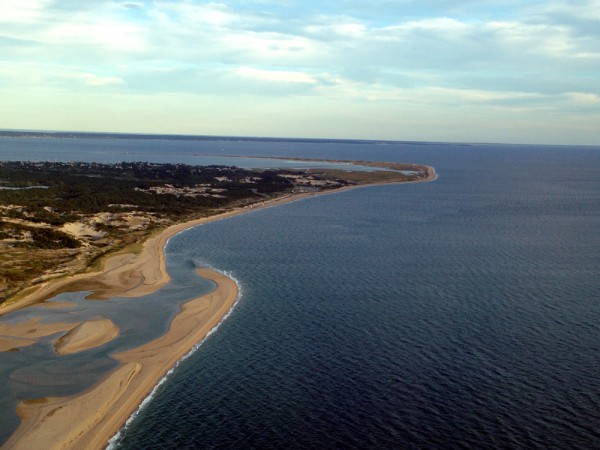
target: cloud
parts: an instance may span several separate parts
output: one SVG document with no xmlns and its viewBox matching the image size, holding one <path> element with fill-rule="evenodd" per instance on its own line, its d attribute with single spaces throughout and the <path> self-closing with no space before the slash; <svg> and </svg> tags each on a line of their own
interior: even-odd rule
<svg viewBox="0 0 600 450">
<path fill-rule="evenodd" d="M 87 47 L 93 52 L 95 46 L 103 50 L 109 49 L 117 53 L 126 52 L 136 52 L 146 50 L 145 29 L 142 27 L 122 21 L 109 19 L 108 18 L 97 21 L 86 21 L 79 23 L 64 23 L 58 24 L 48 30 L 44 37 L 45 41 L 49 44 L 57 46 L 82 47 Z"/>
<path fill-rule="evenodd" d="M 206 25 L 216 27 L 220 27 L 229 26 L 238 22 L 244 16 L 231 10 L 224 5 L 215 3 L 210 3 L 206 4 L 187 1 L 165 4 L 159 9 L 172 18 L 170 19 L 182 24 L 193 24 L 196 26 L 201 26 Z"/>
<path fill-rule="evenodd" d="M 536 9 L 541 13 L 545 19 L 550 18 L 560 22 L 564 22 L 570 19 L 575 19 L 585 21 L 600 21 L 600 0 L 581 0 L 576 2 L 561 0 L 554 0 L 538 5 Z"/>
<path fill-rule="evenodd" d="M 67 66 L 59 65 L 51 65 L 35 63 L 14 63 L 6 65 L 0 69 L 0 79 L 5 86 L 20 86 L 23 90 L 27 89 L 52 86 L 54 88 L 59 88 L 77 92 L 81 87 L 98 88 L 116 86 L 124 84 L 124 80 L 120 77 L 116 75 L 99 74 L 90 72 L 83 72 Z"/>
<path fill-rule="evenodd" d="M 300 59 L 305 61 L 316 56 L 320 53 L 320 45 L 314 41 L 301 36 L 297 36 L 273 32 L 237 32 L 233 31 L 224 34 L 217 40 L 222 49 L 230 54 L 236 55 L 237 61 L 246 61 L 251 60 L 263 63 L 295 65 Z"/>
<path fill-rule="evenodd" d="M 143 4 L 139 3 L 130 2 L 128 3 L 123 3 L 122 5 L 124 8 L 141 10 L 142 8 L 143 10 Z"/>
<path fill-rule="evenodd" d="M 567 98 L 567 99 L 579 104 L 586 105 L 600 105 L 600 95 L 592 93 L 584 92 L 569 92 L 564 94 Z"/>
<path fill-rule="evenodd" d="M 0 23 L 15 24 L 30 24 L 39 22 L 43 18 L 44 13 L 51 2 L 51 0 L 3 0 L 0 4 Z"/>
<path fill-rule="evenodd" d="M 239 75 L 241 76 L 268 82 L 298 83 L 311 84 L 316 84 L 317 80 L 309 74 L 300 72 L 288 71 L 265 70 L 248 67 L 241 67 L 239 70 Z"/>
<path fill-rule="evenodd" d="M 123 81 L 120 77 L 115 77 L 99 76 L 94 74 L 88 73 L 83 73 L 81 74 L 73 74 L 66 78 L 71 78 L 77 80 L 81 80 L 85 85 L 98 87 L 105 86 L 123 85 Z"/>
<path fill-rule="evenodd" d="M 534 121 L 536 110 L 586 114 L 600 109 L 596 74 L 600 71 L 600 0 L 584 0 L 574 3 L 566 0 L 530 1 L 504 0 L 447 2 L 436 0 L 371 1 L 345 0 L 336 3 L 253 0 L 231 2 L 98 0 L 93 2 L 37 0 L 5 0 L 0 3 L 0 50 L 5 68 L 0 76 L 16 89 L 24 86 L 62 90 L 64 96 L 84 88 L 133 95 L 218 95 L 229 98 L 245 95 L 264 102 L 313 100 L 317 105 L 356 104 L 375 109 L 423 107 L 431 110 L 456 107 L 488 108 L 498 111 L 530 111 Z"/>
</svg>

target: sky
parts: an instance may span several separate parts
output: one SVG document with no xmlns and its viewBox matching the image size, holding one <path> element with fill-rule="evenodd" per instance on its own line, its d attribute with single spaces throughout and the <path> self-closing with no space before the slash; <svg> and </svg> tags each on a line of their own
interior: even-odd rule
<svg viewBox="0 0 600 450">
<path fill-rule="evenodd" d="M 0 0 L 0 129 L 17 129 L 356 139 L 600 145 L 600 0 L 321 0 L 156 1 L 64 0 Z"/>
</svg>

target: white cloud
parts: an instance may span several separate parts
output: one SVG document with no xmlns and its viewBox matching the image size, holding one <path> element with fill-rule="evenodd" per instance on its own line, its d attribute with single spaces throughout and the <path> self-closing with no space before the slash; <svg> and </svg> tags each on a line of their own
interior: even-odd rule
<svg viewBox="0 0 600 450">
<path fill-rule="evenodd" d="M 504 91 L 451 88 L 433 85 L 429 86 L 405 88 L 377 83 L 359 83 L 346 79 L 337 78 L 334 84 L 319 92 L 375 102 L 400 102 L 408 105 L 449 106 L 453 105 L 460 106 L 472 105 L 477 106 L 485 106 L 499 108 L 512 108 L 516 105 L 522 105 L 547 101 L 549 96 L 531 92 Z"/>
<path fill-rule="evenodd" d="M 270 23 L 276 23 L 280 20 L 276 17 L 244 9 L 234 9 L 222 3 L 209 2 L 205 3 L 187 0 L 175 2 L 158 0 L 148 7 L 147 14 L 155 20 L 157 24 L 168 26 L 170 30 L 174 26 L 184 33 L 195 33 L 201 30 L 206 31 L 218 32 L 227 29 L 242 29 L 247 30 L 265 26 Z"/>
<path fill-rule="evenodd" d="M 241 60 L 250 60 L 254 59 L 261 62 L 268 61 L 274 64 L 291 63 L 293 64 L 301 59 L 304 60 L 317 56 L 321 51 L 321 46 L 316 42 L 305 37 L 273 32 L 236 32 L 232 30 L 218 37 L 218 41 L 222 46 L 223 50 L 239 54 Z"/>
<path fill-rule="evenodd" d="M 571 92 L 564 94 L 568 99 L 576 103 L 586 105 L 600 105 L 600 96 L 596 94 L 592 93 L 584 92 Z"/>
<path fill-rule="evenodd" d="M 85 85 L 90 86 L 98 87 L 105 86 L 110 86 L 119 85 L 123 84 L 123 80 L 119 77 L 115 77 L 99 76 L 94 74 L 88 73 L 83 73 L 79 74 L 73 74 L 64 78 L 71 78 L 75 80 L 81 80 Z"/>
<path fill-rule="evenodd" d="M 51 2 L 51 0 L 3 0 L 0 3 L 0 23 L 6 23 L 13 24 L 17 23 L 26 24 L 36 23 L 42 18 L 47 7 Z"/>
<path fill-rule="evenodd" d="M 69 22 L 58 24 L 50 29 L 46 34 L 44 38 L 47 42 L 54 45 L 69 46 L 77 46 L 77 47 L 89 45 L 106 47 L 116 52 L 133 51 L 141 51 L 146 48 L 145 31 L 142 27 L 117 20 L 103 19 L 96 21 L 90 21 L 86 18 L 84 21 L 77 23 Z"/>
<path fill-rule="evenodd" d="M 517 100 L 521 101 L 541 98 L 541 94 L 522 92 L 492 91 L 490 90 L 464 89 L 454 89 L 439 87 L 431 87 L 426 89 L 430 94 L 448 99 L 450 99 L 473 102 L 486 102 L 490 103 Z"/>
<path fill-rule="evenodd" d="M 120 77 L 115 75 L 101 75 L 91 72 L 84 72 L 72 67 L 60 65 L 52 65 L 33 63 L 9 63 L 0 69 L 0 78 L 5 86 L 17 85 L 25 89 L 36 88 L 42 88 L 45 86 L 50 86 L 63 89 L 67 92 L 70 90 L 75 90 L 82 86 L 93 87 L 100 87 L 115 86 L 124 84 L 124 80 Z"/>
<path fill-rule="evenodd" d="M 157 3 L 157 10 L 179 23 L 192 23 L 198 26 L 207 25 L 215 27 L 221 27 L 231 25 L 241 20 L 240 15 L 228 9 L 225 5 L 214 3 L 201 4 L 189 1 L 174 3 L 163 2 Z"/>
<path fill-rule="evenodd" d="M 491 32 L 496 34 L 497 38 L 507 46 L 517 51 L 527 53 L 535 53 L 552 57 L 555 56 L 564 56 L 570 54 L 576 45 L 569 34 L 569 30 L 565 26 L 544 24 L 533 24 L 515 21 L 494 22 L 488 23 L 485 27 Z"/>
<path fill-rule="evenodd" d="M 446 17 L 436 17 L 414 21 L 409 21 L 399 26 L 399 29 L 412 31 L 415 30 L 426 30 L 441 33 L 456 32 L 460 32 L 468 28 L 467 24 L 459 20 Z"/>
<path fill-rule="evenodd" d="M 262 81 L 274 82 L 295 83 L 316 84 L 317 80 L 309 74 L 295 71 L 286 71 L 266 70 L 247 67 L 240 67 L 238 74 L 244 77 L 261 80 Z"/>
<path fill-rule="evenodd" d="M 353 18 L 345 17 L 330 17 L 324 16 L 318 18 L 311 23 L 303 25 L 302 31 L 314 36 L 319 36 L 327 38 L 327 36 L 333 36 L 337 39 L 356 39 L 364 37 L 367 32 L 368 34 L 368 28 L 366 24 Z"/>
<path fill-rule="evenodd" d="M 567 17 L 571 17 L 586 20 L 600 20 L 600 0 L 580 0 L 576 2 L 572 1 L 559 0 L 555 1 L 550 1 L 546 4 L 538 5 L 538 13 L 551 16 L 557 19 L 562 20 Z"/>
</svg>

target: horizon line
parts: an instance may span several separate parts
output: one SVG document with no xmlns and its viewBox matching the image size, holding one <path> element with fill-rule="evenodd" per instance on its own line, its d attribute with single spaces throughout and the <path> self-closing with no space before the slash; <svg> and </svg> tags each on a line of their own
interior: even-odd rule
<svg viewBox="0 0 600 450">
<path fill-rule="evenodd" d="M 260 136 L 218 135 L 163 133 L 93 131 L 51 130 L 23 129 L 6 129 L 0 128 L 0 137 L 17 137 L 76 138 L 80 137 L 98 139 L 112 138 L 117 139 L 167 140 L 187 140 L 191 141 L 212 140 L 221 140 L 225 141 L 232 140 L 252 141 L 291 142 L 340 142 L 356 144 L 363 143 L 398 144 L 433 145 L 444 145 L 448 144 L 461 145 L 479 145 L 532 146 L 565 147 L 600 147 L 600 144 L 549 144 L 535 143 L 531 144 L 519 143 L 485 142 L 408 140 L 380 139 L 336 138 L 330 138 L 316 137 L 312 138 L 302 137 Z"/>
</svg>

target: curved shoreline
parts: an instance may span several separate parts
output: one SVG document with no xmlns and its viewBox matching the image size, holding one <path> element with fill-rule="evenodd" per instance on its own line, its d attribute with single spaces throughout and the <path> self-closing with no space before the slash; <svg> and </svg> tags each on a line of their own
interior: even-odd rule
<svg viewBox="0 0 600 450">
<path fill-rule="evenodd" d="M 100 271 L 77 274 L 41 283 L 37 289 L 13 303 L 0 305 L 0 316 L 43 301 L 68 290 L 92 290 L 97 298 L 106 298 L 111 296 L 136 297 L 147 295 L 154 292 L 169 282 L 170 278 L 166 270 L 166 263 L 164 248 L 170 238 L 179 233 L 193 227 L 256 210 L 279 205 L 314 196 L 331 194 L 357 188 L 372 186 L 423 182 L 436 180 L 438 176 L 433 167 L 420 165 L 427 169 L 427 176 L 421 179 L 406 181 L 394 181 L 356 184 L 330 190 L 314 192 L 294 193 L 255 203 L 245 207 L 236 207 L 232 210 L 169 226 L 158 234 L 147 239 L 143 244 L 142 251 L 136 255 L 132 253 L 119 253 L 109 256 Z"/>
<path fill-rule="evenodd" d="M 68 398 L 51 398 L 21 402 L 16 410 L 23 421 L 2 447 L 11 449 L 46 448 L 64 448 L 81 449 L 105 448 L 109 439 L 115 435 L 168 371 L 218 324 L 234 304 L 238 296 L 237 284 L 230 278 L 213 270 L 201 269 L 198 274 L 217 283 L 217 290 L 186 303 L 172 321 L 166 334 L 155 340 L 140 347 L 113 355 L 122 364 L 86 392 Z M 287 195 L 247 207 L 240 207 L 230 211 L 172 226 L 146 241 L 140 254 L 117 255 L 109 259 L 102 273 L 83 274 L 43 286 L 16 305 L 22 307 L 40 301 L 51 293 L 56 294 L 74 283 L 86 282 L 100 287 L 96 291 L 100 297 L 114 296 L 129 297 L 144 296 L 157 290 L 170 280 L 166 267 L 165 246 L 171 237 L 192 227 L 255 210 L 278 205 L 317 195 L 334 193 L 360 187 L 400 183 L 372 183 L 355 185 L 328 191 Z M 427 177 L 417 181 L 431 181 L 438 178 L 433 167 L 428 167 Z"/>
</svg>

